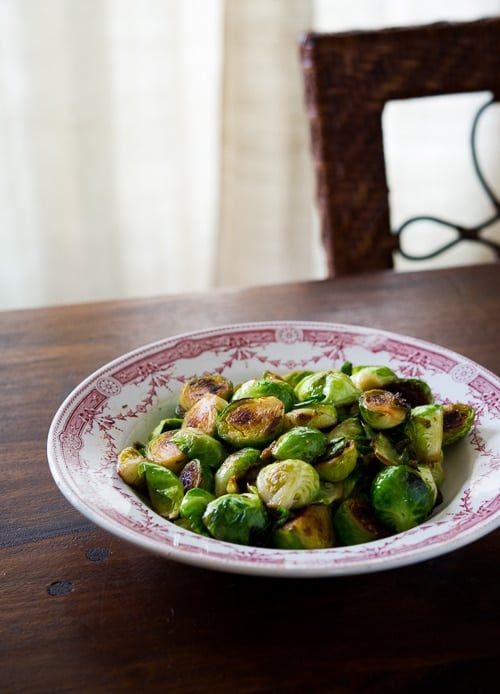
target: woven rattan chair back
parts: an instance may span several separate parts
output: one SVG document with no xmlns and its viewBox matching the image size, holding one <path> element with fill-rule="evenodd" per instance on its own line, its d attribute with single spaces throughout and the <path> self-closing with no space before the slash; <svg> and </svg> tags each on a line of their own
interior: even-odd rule
<svg viewBox="0 0 500 694">
<path fill-rule="evenodd" d="M 316 186 L 322 236 L 327 258 L 329 277 L 393 268 L 393 254 L 399 244 L 399 237 L 391 231 L 382 128 L 382 111 L 387 101 L 445 94 L 485 91 L 491 92 L 494 100 L 500 100 L 500 18 L 490 18 L 467 23 L 441 23 L 412 27 L 337 33 L 307 33 L 300 37 L 299 45 L 316 178 Z M 474 238 L 474 233 L 464 229 L 463 237 Z"/>
</svg>

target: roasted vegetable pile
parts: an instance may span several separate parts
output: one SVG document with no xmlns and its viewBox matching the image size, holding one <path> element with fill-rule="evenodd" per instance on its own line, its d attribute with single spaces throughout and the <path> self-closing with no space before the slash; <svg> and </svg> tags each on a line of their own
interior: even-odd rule
<svg viewBox="0 0 500 694">
<path fill-rule="evenodd" d="M 173 416 L 158 423 L 146 442 L 136 443 L 118 453 L 117 472 L 160 515 L 196 533 L 233 543 L 288 549 L 317 549 L 368 542 L 410 529 L 426 520 L 441 500 L 440 488 L 445 474 L 444 450 L 467 435 L 475 419 L 475 410 L 464 403 L 444 404 L 435 401 L 429 386 L 422 380 L 401 378 L 386 366 L 353 366 L 346 362 L 340 369 L 323 371 L 295 371 L 281 376 L 267 370 L 262 376 L 236 385 L 223 375 L 209 374 L 185 382 Z"/>
</svg>

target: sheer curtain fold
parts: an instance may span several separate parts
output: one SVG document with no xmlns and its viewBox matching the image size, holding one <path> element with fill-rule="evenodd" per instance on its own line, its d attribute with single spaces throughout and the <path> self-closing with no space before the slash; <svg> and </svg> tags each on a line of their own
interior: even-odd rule
<svg viewBox="0 0 500 694">
<path fill-rule="evenodd" d="M 73 0 L 0 0 L 0 309 L 202 290 L 215 286 L 263 284 L 324 276 L 325 268 L 314 204 L 314 186 L 297 45 L 298 34 L 306 29 L 335 30 L 448 19 L 472 18 L 499 12 L 500 0 L 457 1 L 331 0 Z M 401 180 L 397 160 L 404 134 L 394 118 L 395 179 Z M 490 170 L 498 156 L 489 154 Z"/>
</svg>

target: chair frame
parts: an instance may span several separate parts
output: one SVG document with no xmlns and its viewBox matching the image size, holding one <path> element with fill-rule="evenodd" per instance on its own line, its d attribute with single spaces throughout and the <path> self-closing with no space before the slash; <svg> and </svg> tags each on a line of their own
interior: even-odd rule
<svg viewBox="0 0 500 694">
<path fill-rule="evenodd" d="M 393 255 L 399 246 L 398 236 L 391 232 L 382 127 L 382 112 L 387 101 L 449 94 L 488 91 L 495 101 L 500 99 L 500 16 L 468 22 L 443 22 L 419 26 L 336 33 L 307 32 L 298 39 L 316 180 L 316 190 L 322 236 L 330 277 L 393 268 Z"/>
</svg>

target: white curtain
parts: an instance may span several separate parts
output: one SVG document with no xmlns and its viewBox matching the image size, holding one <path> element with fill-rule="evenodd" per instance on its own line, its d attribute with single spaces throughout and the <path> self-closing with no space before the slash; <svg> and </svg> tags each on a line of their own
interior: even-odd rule
<svg viewBox="0 0 500 694">
<path fill-rule="evenodd" d="M 216 286 L 240 286 L 323 277 L 325 268 L 314 205 L 314 187 L 296 39 L 304 29 L 335 30 L 481 17 L 499 13 L 500 0 L 453 1 L 337 0 L 0 0 L 0 309 L 202 290 Z M 432 208 L 413 210 L 415 182 L 404 163 L 413 156 L 424 167 L 419 146 L 408 152 L 401 147 L 419 139 L 410 129 L 422 119 L 403 111 L 387 113 L 388 174 L 395 182 L 395 224 L 408 213 L 446 211 L 438 181 L 419 188 L 418 203 Z M 466 191 L 458 195 L 468 220 L 485 212 L 480 193 L 466 183 Z M 498 182 L 498 152 L 488 145 L 493 137 L 486 133 L 485 167 Z M 452 173 L 458 170 L 449 153 L 458 149 L 447 138 L 443 157 Z M 464 131 L 457 128 L 457 142 L 463 143 Z M 435 146 L 444 141 L 436 132 Z M 465 105 L 466 115 L 476 107 Z"/>
</svg>

